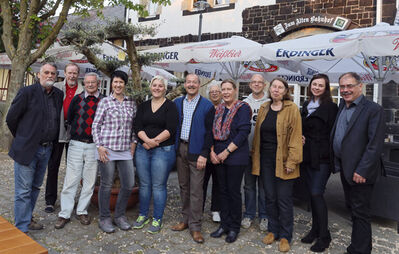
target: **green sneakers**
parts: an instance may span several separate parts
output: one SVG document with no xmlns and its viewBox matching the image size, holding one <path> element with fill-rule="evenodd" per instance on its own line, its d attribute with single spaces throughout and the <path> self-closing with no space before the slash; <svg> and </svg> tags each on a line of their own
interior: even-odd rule
<svg viewBox="0 0 399 254">
<path fill-rule="evenodd" d="M 160 231 L 162 227 L 162 223 L 160 219 L 156 220 L 157 219 L 153 219 L 153 220 L 150 227 L 148 228 L 147 232 L 152 233 L 150 234 L 155 234 L 159 232 Z"/>
<path fill-rule="evenodd" d="M 149 218 L 145 216 L 141 216 L 141 214 L 133 224 L 133 228 L 135 229 L 139 229 L 143 228 L 147 223 L 148 225 L 149 219 Z"/>
</svg>

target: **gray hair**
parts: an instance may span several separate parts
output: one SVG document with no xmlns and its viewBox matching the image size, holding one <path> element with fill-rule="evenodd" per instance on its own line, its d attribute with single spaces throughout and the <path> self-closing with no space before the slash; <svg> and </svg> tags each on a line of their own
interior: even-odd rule
<svg viewBox="0 0 399 254">
<path fill-rule="evenodd" d="M 44 62 L 40 68 L 39 72 L 41 73 L 43 68 L 45 65 L 49 65 L 55 68 L 57 72 L 58 70 L 58 68 L 56 64 L 52 62 Z"/>
<path fill-rule="evenodd" d="M 222 83 L 215 80 L 213 80 L 207 85 L 206 94 L 209 95 L 210 89 L 213 87 L 217 87 L 220 92 L 221 90 L 221 88 L 220 83 Z"/>
<path fill-rule="evenodd" d="M 88 72 L 90 73 L 86 73 L 84 77 L 84 81 L 86 78 L 86 77 L 91 76 L 95 76 L 97 81 L 99 81 L 99 75 L 97 73 L 93 72 Z"/>
<path fill-rule="evenodd" d="M 155 80 L 161 81 L 164 85 L 166 89 L 167 88 L 168 82 L 163 76 L 157 75 L 153 77 L 150 82 L 150 86 L 152 85 Z"/>
</svg>

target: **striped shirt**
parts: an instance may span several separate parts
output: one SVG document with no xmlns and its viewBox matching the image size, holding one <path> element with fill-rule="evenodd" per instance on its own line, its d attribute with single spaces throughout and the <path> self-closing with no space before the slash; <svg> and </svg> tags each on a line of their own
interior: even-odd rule
<svg viewBox="0 0 399 254">
<path fill-rule="evenodd" d="M 102 99 L 98 105 L 95 117 L 92 126 L 92 131 L 93 139 L 97 147 L 103 146 L 114 151 L 124 151 L 129 149 L 132 142 L 137 142 L 136 137 L 133 131 L 133 121 L 137 109 L 136 104 L 132 98 L 125 96 L 123 101 L 119 102 L 112 94 L 110 96 Z"/>
<path fill-rule="evenodd" d="M 187 99 L 187 95 L 183 100 L 183 119 L 182 123 L 180 139 L 187 141 L 188 141 L 190 135 L 190 131 L 193 113 L 194 113 L 196 106 L 199 100 L 200 96 L 198 93 L 197 96 L 190 101 Z"/>
</svg>

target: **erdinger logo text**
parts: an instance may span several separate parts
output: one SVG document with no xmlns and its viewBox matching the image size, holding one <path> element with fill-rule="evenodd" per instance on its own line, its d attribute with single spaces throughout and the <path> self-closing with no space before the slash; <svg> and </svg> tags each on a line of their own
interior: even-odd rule
<svg viewBox="0 0 399 254">
<path fill-rule="evenodd" d="M 276 53 L 276 57 L 285 58 L 291 58 L 307 56 L 330 56 L 334 57 L 335 56 L 334 51 L 333 53 L 334 48 L 329 48 L 327 49 L 308 50 L 298 51 L 294 50 L 290 50 L 278 49 Z"/>
<path fill-rule="evenodd" d="M 166 60 L 164 59 L 168 60 L 172 59 L 179 60 L 178 58 L 179 52 L 163 52 L 161 53 L 157 53 L 157 55 L 159 55 L 160 60 Z"/>
</svg>

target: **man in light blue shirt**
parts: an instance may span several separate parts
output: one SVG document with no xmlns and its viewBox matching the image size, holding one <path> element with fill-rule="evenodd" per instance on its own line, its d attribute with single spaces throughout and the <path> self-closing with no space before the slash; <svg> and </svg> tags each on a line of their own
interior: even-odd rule
<svg viewBox="0 0 399 254">
<path fill-rule="evenodd" d="M 211 102 L 199 94 L 200 81 L 197 75 L 193 74 L 188 74 L 184 85 L 187 95 L 176 99 L 175 101 L 179 114 L 179 125 L 176 133 L 177 157 L 176 162 L 180 189 L 182 201 L 182 218 L 180 222 L 171 228 L 173 231 L 180 231 L 189 228 L 194 241 L 198 243 L 203 243 L 204 239 L 201 233 L 201 229 L 203 197 L 203 183 L 206 164 L 212 142 L 212 124 L 214 113 L 214 108 Z"/>
</svg>

